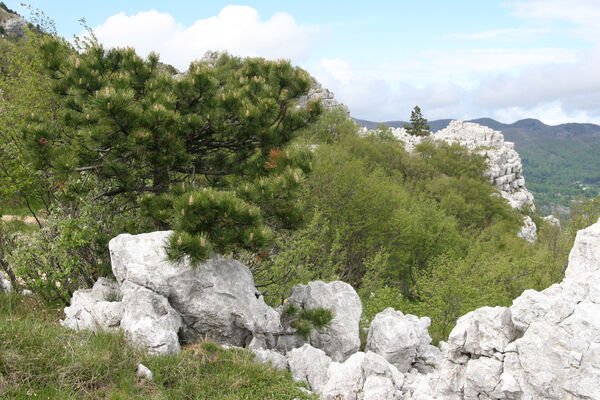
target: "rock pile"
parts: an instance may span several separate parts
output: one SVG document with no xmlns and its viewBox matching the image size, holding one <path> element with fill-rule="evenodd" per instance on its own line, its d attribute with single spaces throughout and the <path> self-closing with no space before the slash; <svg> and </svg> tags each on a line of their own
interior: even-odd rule
<svg viewBox="0 0 600 400">
<path fill-rule="evenodd" d="M 289 369 L 297 380 L 305 382 L 324 399 L 415 399 L 467 400 L 600 399 L 600 247 L 600 221 L 577 234 L 564 281 L 541 292 L 527 290 L 508 307 L 483 307 L 461 317 L 445 342 L 441 342 L 439 349 L 433 346 L 427 329 L 431 321 L 388 308 L 376 315 L 370 326 L 364 352 L 359 351 L 358 323 L 361 313 L 360 301 L 354 290 L 343 282 L 313 282 L 295 287 L 289 301 L 299 308 L 326 307 L 334 310 L 335 318 L 328 327 L 304 339 L 296 335 L 284 316 L 283 308 L 275 310 L 267 306 L 256 290 L 249 270 L 237 261 L 217 257 L 195 267 L 185 264 L 178 266 L 166 262 L 162 245 L 170 232 L 157 232 L 138 236 L 120 235 L 109 243 L 116 282 L 100 279 L 92 289 L 75 292 L 62 325 L 75 329 L 123 329 L 130 339 L 153 353 L 171 353 L 179 351 L 181 343 L 207 337 L 225 345 L 246 347 L 256 353 L 256 361 L 270 363 L 274 368 Z"/>
</svg>

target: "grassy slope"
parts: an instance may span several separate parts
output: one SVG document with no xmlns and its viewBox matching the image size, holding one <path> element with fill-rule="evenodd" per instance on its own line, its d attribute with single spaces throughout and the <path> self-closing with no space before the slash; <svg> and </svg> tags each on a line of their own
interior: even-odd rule
<svg viewBox="0 0 600 400">
<path fill-rule="evenodd" d="M 186 347 L 180 355 L 152 357 L 128 344 L 122 334 L 75 332 L 62 328 L 58 323 L 62 310 L 49 307 L 32 297 L 0 295 L 0 399 L 23 399 L 27 398 L 56 399 L 280 399 L 307 398 L 293 381 L 289 373 L 276 371 L 267 366 L 253 362 L 253 356 L 245 350 L 224 350 L 211 342 Z M 154 373 L 154 382 L 147 382 L 136 377 L 135 370 L 140 361 Z"/>
</svg>

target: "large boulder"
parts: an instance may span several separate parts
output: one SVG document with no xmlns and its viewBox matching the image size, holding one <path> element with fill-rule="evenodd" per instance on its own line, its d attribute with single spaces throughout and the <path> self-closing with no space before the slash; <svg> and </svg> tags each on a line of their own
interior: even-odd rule
<svg viewBox="0 0 600 400">
<path fill-rule="evenodd" d="M 340 281 L 328 283 L 320 281 L 314 281 L 307 284 L 294 286 L 288 302 L 300 309 L 311 309 L 320 307 L 332 310 L 333 314 L 333 319 L 325 328 L 312 330 L 308 341 L 313 347 L 321 349 L 335 361 L 342 361 L 358 351 L 360 346 L 359 326 L 362 309 L 362 304 L 358 295 L 351 285 Z M 303 342 L 300 337 L 280 336 L 278 346 L 279 348 L 294 347 Z"/>
<path fill-rule="evenodd" d="M 279 314 L 265 303 L 255 287 L 252 275 L 248 268 L 236 261 L 217 256 L 195 266 L 188 261 L 175 264 L 167 260 L 164 247 L 171 232 L 165 231 L 138 235 L 122 234 L 111 240 L 109 246 L 113 271 L 117 281 L 109 284 L 101 278 L 92 290 L 79 290 L 74 294 L 71 306 L 65 309 L 66 317 L 62 325 L 75 329 L 107 329 L 121 327 L 127 336 L 153 353 L 171 353 L 179 351 L 180 341 L 189 342 L 208 338 L 222 344 L 244 347 L 254 336 L 268 337 L 281 330 Z M 113 297 L 109 302 L 106 297 Z"/>
<path fill-rule="evenodd" d="M 388 308 L 376 315 L 370 326 L 367 339 L 366 349 L 382 356 L 402 372 L 407 372 L 415 363 L 419 362 L 424 365 L 436 363 L 436 351 L 430 344 L 432 339 L 427 332 L 431 322 L 428 317 L 419 318 L 413 315 L 403 313 L 392 308 Z"/>
<path fill-rule="evenodd" d="M 296 381 L 307 383 L 314 392 L 322 393 L 328 378 L 328 369 L 332 361 L 330 357 L 326 355 L 324 351 L 315 348 L 308 344 L 304 344 L 302 347 L 291 350 L 286 354 L 286 358 L 293 377 Z"/>
</svg>

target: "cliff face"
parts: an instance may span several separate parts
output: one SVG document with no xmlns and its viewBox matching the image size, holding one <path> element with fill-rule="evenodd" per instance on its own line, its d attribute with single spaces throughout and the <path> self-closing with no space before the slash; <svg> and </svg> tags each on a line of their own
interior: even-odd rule
<svg viewBox="0 0 600 400">
<path fill-rule="evenodd" d="M 17 14 L 5 9 L 0 6 L 0 26 L 4 34 L 7 35 L 23 37 L 25 34 L 24 28 L 28 25 L 25 19 Z"/>
<path fill-rule="evenodd" d="M 490 180 L 498 189 L 503 197 L 508 200 L 512 207 L 521 210 L 529 207 L 534 210 L 533 196 L 525 186 L 525 179 L 522 174 L 522 163 L 519 155 L 514 148 L 514 143 L 504 141 L 504 137 L 501 132 L 478 124 L 459 121 L 453 121 L 444 129 L 440 130 L 428 137 L 420 137 L 409 135 L 404 128 L 391 128 L 394 136 L 404 142 L 407 151 L 412 152 L 416 146 L 426 140 L 436 140 L 452 144 L 456 143 L 466 147 L 470 150 L 487 157 L 489 166 L 486 173 Z"/>
</svg>

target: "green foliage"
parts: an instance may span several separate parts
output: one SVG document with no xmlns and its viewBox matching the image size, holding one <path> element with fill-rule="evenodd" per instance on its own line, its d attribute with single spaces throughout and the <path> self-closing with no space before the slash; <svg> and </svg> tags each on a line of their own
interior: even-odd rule
<svg viewBox="0 0 600 400">
<path fill-rule="evenodd" d="M 319 307 L 318 308 L 304 309 L 300 312 L 299 317 L 300 320 L 306 320 L 311 322 L 312 326 L 318 329 L 322 328 L 329 324 L 333 318 L 333 311 Z"/>
<path fill-rule="evenodd" d="M 410 120 L 411 124 L 404 126 L 408 134 L 415 136 L 428 136 L 430 133 L 430 128 L 427 120 L 423 116 L 421 110 L 419 106 L 415 106 L 411 114 Z"/>
<path fill-rule="evenodd" d="M 297 306 L 290 302 L 284 309 L 284 313 L 290 317 L 294 317 L 289 324 L 296 330 L 296 334 L 306 339 L 314 329 L 322 329 L 330 323 L 334 316 L 332 310 L 327 309 L 320 307 L 300 310 Z"/>
<path fill-rule="evenodd" d="M 222 55 L 211 65 L 194 62 L 184 76 L 175 78 L 159 69 L 158 56 L 151 54 L 145 61 L 131 49 L 106 50 L 94 43 L 82 54 L 69 54 L 55 38 L 44 38 L 41 47 L 41 56 L 60 106 L 54 123 L 32 114 L 25 131 L 30 159 L 38 169 L 48 169 L 65 180 L 87 174 L 95 176 L 99 193 L 96 197 L 106 201 L 143 207 L 143 214 L 153 218 L 156 228 L 176 227 L 176 239 L 170 241 L 169 255 L 177 260 L 187 254 L 195 261 L 202 261 L 210 255 L 210 250 L 227 251 L 233 247 L 260 252 L 269 245 L 270 233 L 262 224 L 262 219 L 272 226 L 288 228 L 296 226 L 302 220 L 302 211 L 296 208 L 293 195 L 310 169 L 310 151 L 285 148 L 295 133 L 319 115 L 321 108 L 319 102 L 309 102 L 306 108 L 294 107 L 297 98 L 307 93 L 309 86 L 308 74 L 286 62 L 273 62 L 262 59 L 243 59 Z M 192 197 L 197 201 L 186 204 Z"/>
<path fill-rule="evenodd" d="M 600 139 L 596 136 L 579 137 L 575 136 L 538 138 L 534 136 L 520 135 L 516 143 L 516 149 L 520 154 L 523 164 L 523 174 L 526 178 L 528 189 L 534 194 L 536 203 L 544 213 L 551 213 L 556 210 L 557 205 L 569 207 L 572 200 L 578 201 L 581 197 L 590 198 L 596 197 L 600 191 L 600 158 L 596 156 L 600 151 Z"/>
<path fill-rule="evenodd" d="M 183 348 L 181 354 L 168 356 L 151 356 L 132 346 L 121 333 L 76 332 L 61 327 L 58 322 L 63 310 L 53 308 L 32 298 L 4 294 L 0 298 L 0 397 L 13 399 L 32 398 L 71 399 L 230 399 L 246 398 L 253 399 L 313 399 L 301 391 L 289 372 L 278 371 L 266 365 L 255 363 L 250 352 L 243 350 L 224 350 L 218 345 L 207 342 Z M 145 364 L 153 373 L 154 379 L 150 382 L 136 377 L 136 370 L 139 363 Z"/>
<path fill-rule="evenodd" d="M 80 287 L 91 286 L 99 276 L 110 275 L 110 260 L 106 250 L 109 238 L 112 238 L 115 226 L 125 226 L 131 214 L 120 214 L 117 219 L 111 218 L 116 214 L 94 202 L 79 203 L 79 209 L 51 208 L 42 228 L 32 232 L 17 234 L 14 238 L 13 247 L 6 259 L 9 265 L 13 266 L 15 274 L 21 278 L 21 286 L 31 290 L 49 300 L 59 299 L 67 306 L 74 291 Z"/>
</svg>

